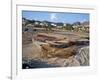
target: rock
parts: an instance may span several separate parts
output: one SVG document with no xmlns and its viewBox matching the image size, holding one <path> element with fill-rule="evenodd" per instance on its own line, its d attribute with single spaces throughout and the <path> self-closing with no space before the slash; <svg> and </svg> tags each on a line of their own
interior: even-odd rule
<svg viewBox="0 0 100 80">
<path fill-rule="evenodd" d="M 66 48 L 63 49 L 60 49 L 56 51 L 55 52 L 53 55 L 54 56 L 62 58 L 66 58 L 67 60 L 67 58 L 76 54 L 76 47 L 74 46 Z"/>
<path fill-rule="evenodd" d="M 57 34 L 54 35 L 50 33 L 49 34 L 45 33 L 39 33 L 35 36 L 33 36 L 33 39 L 41 42 L 52 41 L 57 41 L 65 39 L 65 36 L 61 35 L 57 35 Z"/>
<path fill-rule="evenodd" d="M 72 66 L 70 67 L 75 66 L 80 66 L 80 64 L 78 60 L 73 57 L 72 57 L 68 59 L 70 60 L 68 61 L 70 61 L 68 65 L 68 66 Z"/>
<path fill-rule="evenodd" d="M 79 51 L 77 55 L 75 57 L 80 63 L 81 66 L 89 66 L 89 46 L 85 47 L 82 47 Z"/>
<path fill-rule="evenodd" d="M 22 35 L 22 44 L 24 45 L 32 43 L 32 34 L 28 32 L 23 32 Z"/>
<path fill-rule="evenodd" d="M 35 58 L 33 59 L 37 58 L 37 59 L 41 57 L 41 50 L 42 52 L 41 47 L 42 46 L 38 45 L 39 44 L 35 42 L 32 44 L 28 44 L 23 46 L 22 52 L 22 56 L 28 58 L 28 59 L 32 59 Z"/>
<path fill-rule="evenodd" d="M 77 47 L 73 46 L 66 48 L 58 48 L 50 47 L 50 45 L 48 44 L 43 44 L 42 46 L 41 44 L 42 52 L 43 52 L 42 55 L 44 58 L 49 58 L 47 57 L 51 58 L 49 57 L 53 58 L 56 57 L 63 58 L 67 58 L 76 54 L 76 48 Z"/>
<path fill-rule="evenodd" d="M 76 45 L 89 45 L 89 40 L 87 39 L 80 39 L 76 41 Z"/>
<path fill-rule="evenodd" d="M 76 44 L 75 43 L 74 41 L 63 40 L 61 41 L 52 41 L 54 42 L 50 41 L 46 42 L 49 43 L 51 47 L 61 48 L 65 48 L 69 47 Z"/>
<path fill-rule="evenodd" d="M 80 66 L 80 64 L 74 57 L 74 56 L 70 57 L 68 59 L 60 58 L 57 57 L 48 59 L 47 62 L 49 64 L 53 64 L 57 66 L 63 67 L 67 67 L 71 66 L 69 67 L 74 66 Z"/>
</svg>

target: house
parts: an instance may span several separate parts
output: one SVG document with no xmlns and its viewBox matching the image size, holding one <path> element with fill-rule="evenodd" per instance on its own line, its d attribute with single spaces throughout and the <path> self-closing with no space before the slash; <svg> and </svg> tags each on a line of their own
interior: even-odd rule
<svg viewBox="0 0 100 80">
<path fill-rule="evenodd" d="M 34 21 L 36 22 L 33 24 L 38 25 L 41 23 L 39 21 Z"/>
<path fill-rule="evenodd" d="M 82 32 L 82 31 L 85 32 L 83 31 L 88 32 L 89 32 L 89 22 L 85 21 L 86 22 L 80 23 L 78 22 L 73 24 L 73 26 L 72 26 L 76 32 L 77 31 Z"/>
<path fill-rule="evenodd" d="M 59 28 L 59 29 L 63 27 L 63 23 L 57 23 L 57 28 Z"/>
<path fill-rule="evenodd" d="M 56 27 L 58 25 L 55 23 L 51 23 L 51 27 L 52 26 Z"/>
</svg>

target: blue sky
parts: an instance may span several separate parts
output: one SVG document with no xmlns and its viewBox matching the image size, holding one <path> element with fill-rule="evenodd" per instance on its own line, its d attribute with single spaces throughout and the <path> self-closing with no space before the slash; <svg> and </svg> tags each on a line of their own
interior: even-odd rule
<svg viewBox="0 0 100 80">
<path fill-rule="evenodd" d="M 65 12 L 67 13 L 52 12 L 45 12 L 41 11 L 43 12 L 29 11 L 22 11 L 22 17 L 24 17 L 24 18 L 32 20 L 32 19 L 37 20 L 44 21 L 45 20 L 53 22 L 58 22 L 69 23 L 73 23 L 79 21 L 80 22 L 89 21 L 89 14 L 87 13 L 71 13 Z"/>
</svg>

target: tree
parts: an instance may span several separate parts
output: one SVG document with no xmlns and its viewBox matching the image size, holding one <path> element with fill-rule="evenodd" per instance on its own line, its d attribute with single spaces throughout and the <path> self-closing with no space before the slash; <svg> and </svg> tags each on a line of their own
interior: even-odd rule
<svg viewBox="0 0 100 80">
<path fill-rule="evenodd" d="M 73 28 L 71 24 L 66 24 L 66 26 L 63 26 L 64 29 L 69 30 L 73 30 Z"/>
</svg>

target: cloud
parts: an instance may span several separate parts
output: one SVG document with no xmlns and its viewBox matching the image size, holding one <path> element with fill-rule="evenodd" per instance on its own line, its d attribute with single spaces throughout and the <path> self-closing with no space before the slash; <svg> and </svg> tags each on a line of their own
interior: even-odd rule
<svg viewBox="0 0 100 80">
<path fill-rule="evenodd" d="M 50 21 L 54 21 L 57 20 L 56 13 L 51 13 L 50 19 L 52 20 Z"/>
<path fill-rule="evenodd" d="M 87 19 L 83 19 L 81 22 L 89 21 Z"/>
</svg>

